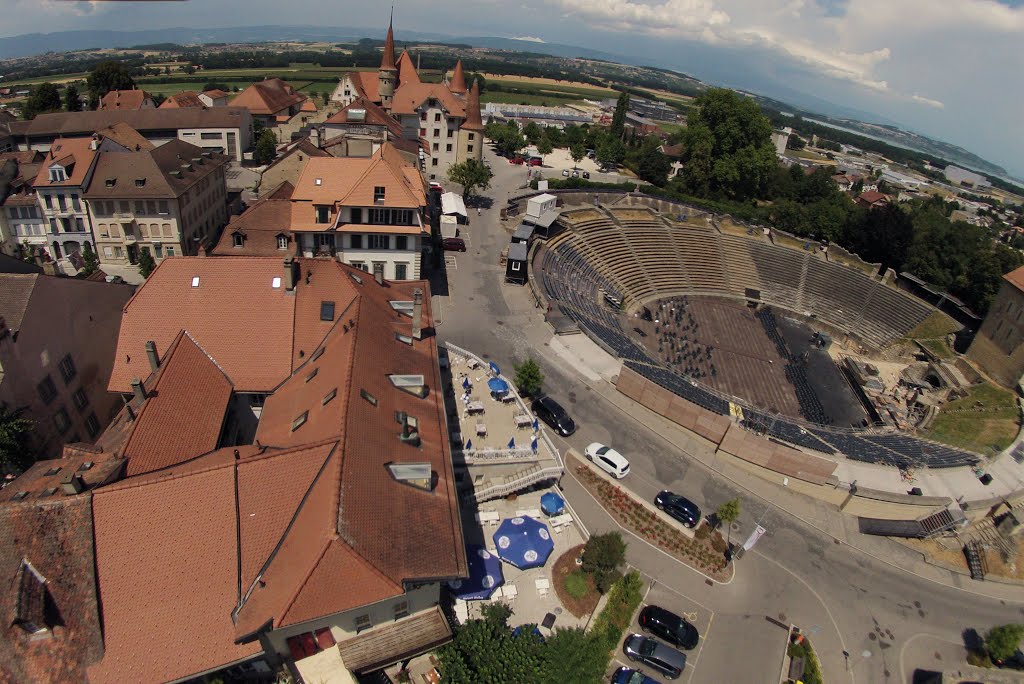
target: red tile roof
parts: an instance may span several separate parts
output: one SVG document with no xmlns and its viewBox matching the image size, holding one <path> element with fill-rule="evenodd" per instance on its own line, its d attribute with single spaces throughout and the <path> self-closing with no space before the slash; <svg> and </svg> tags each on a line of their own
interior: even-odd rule
<svg viewBox="0 0 1024 684">
<path fill-rule="evenodd" d="M 396 138 L 401 138 L 403 130 L 401 124 L 378 105 L 364 97 L 360 97 L 326 120 L 324 124 L 350 124 L 356 126 L 370 125 L 387 127 L 389 133 Z M 365 110 L 365 116 L 353 118 L 350 114 L 350 110 Z"/>
<path fill-rule="evenodd" d="M 125 306 L 109 390 L 126 393 L 131 391 L 130 381 L 136 377 L 145 378 L 150 372 L 144 344 L 149 340 L 155 341 L 158 353 L 164 354 L 181 330 L 185 329 L 220 366 L 239 392 L 270 392 L 291 373 L 294 296 L 284 290 L 282 258 L 226 257 L 214 258 L 166 257 Z M 273 287 L 274 278 L 283 278 L 278 288 Z"/>
<path fill-rule="evenodd" d="M 122 122 L 118 122 L 95 131 L 97 134 L 120 145 L 128 150 L 141 151 L 151 150 L 155 148 L 155 145 L 143 136 L 136 130 L 126 123 Z"/>
<path fill-rule="evenodd" d="M 451 80 L 449 84 L 449 89 L 454 93 L 461 94 L 465 94 L 467 90 L 461 59 L 456 62 Z"/>
<path fill-rule="evenodd" d="M 394 42 L 392 25 L 389 23 L 388 30 L 385 41 L 380 68 L 382 70 L 394 70 L 396 67 L 394 53 Z"/>
<path fill-rule="evenodd" d="M 91 148 L 93 141 L 91 137 L 81 138 L 60 138 L 55 140 L 40 168 L 34 183 L 36 189 L 47 187 L 80 187 L 84 185 L 87 174 L 97 156 L 97 152 Z M 58 163 L 65 168 L 66 181 L 51 181 L 49 177 L 49 168 Z"/>
<path fill-rule="evenodd" d="M 149 94 L 142 90 L 111 90 L 100 100 L 99 110 L 138 110 L 144 108 L 145 101 L 150 98 Z"/>
<path fill-rule="evenodd" d="M 353 82 L 356 86 L 366 98 L 374 102 L 380 102 L 381 100 L 379 93 L 379 75 L 377 72 L 363 71 L 361 72 L 350 72 Z"/>
<path fill-rule="evenodd" d="M 160 109 L 179 108 L 201 108 L 205 109 L 206 105 L 199 99 L 198 94 L 193 91 L 184 91 L 182 92 L 168 96 L 160 105 Z"/>
<path fill-rule="evenodd" d="M 123 456 L 128 458 L 127 475 L 134 476 L 165 468 L 214 450 L 219 442 L 233 386 L 223 372 L 186 331 L 182 331 L 165 354 L 149 396 L 138 411 L 134 428 L 124 448 Z"/>
<path fill-rule="evenodd" d="M 1024 265 L 1003 276 L 1005 280 L 1014 286 L 1019 290 L 1024 291 Z"/>
<path fill-rule="evenodd" d="M 21 503 L 8 503 L 0 506 L 0 584 L 0 615 L 4 616 L 0 629 L 0 681 L 13 683 L 54 684 L 86 681 L 86 668 L 103 656 L 103 642 L 97 600 L 93 550 L 93 522 L 89 494 L 67 497 L 58 493 L 59 500 L 43 503 L 32 497 Z M 20 591 L 16 582 L 25 560 L 46 580 L 45 588 L 54 609 L 58 611 L 60 624 L 48 625 L 54 630 L 51 638 L 32 639 L 21 627 L 13 625 Z"/>
<path fill-rule="evenodd" d="M 244 90 L 231 101 L 231 106 L 242 106 L 248 108 L 251 113 L 256 115 L 273 116 L 281 114 L 288 114 L 289 108 L 302 103 L 306 100 L 307 96 L 297 91 L 289 84 L 278 78 L 272 78 L 254 83 Z"/>
<path fill-rule="evenodd" d="M 399 69 L 398 87 L 410 84 L 419 84 L 421 82 L 408 50 L 404 50 L 397 63 L 398 71 Z"/>
<path fill-rule="evenodd" d="M 459 117 L 466 117 L 466 103 L 450 91 L 447 86 L 437 83 L 421 83 L 418 82 L 396 88 L 391 111 L 396 114 L 415 114 L 420 106 L 429 99 L 434 99 L 440 102 L 450 116 Z"/>
<path fill-rule="evenodd" d="M 240 255 L 275 257 L 283 258 L 297 253 L 297 244 L 289 226 L 291 219 L 291 205 L 290 198 L 293 188 L 289 181 L 284 181 L 276 188 L 251 206 L 240 215 L 233 216 L 223 231 L 218 243 L 212 250 L 212 254 L 217 256 Z M 287 238 L 288 246 L 285 250 L 278 247 L 278 236 Z M 242 238 L 242 246 L 235 246 L 235 234 L 240 234 Z"/>
<path fill-rule="evenodd" d="M 238 598 L 238 551 L 234 459 L 212 459 L 193 466 L 189 472 L 133 478 L 94 493 L 95 554 L 100 600 L 103 607 L 104 658 L 88 670 L 91 684 L 175 680 L 260 653 L 259 643 L 235 644 L 231 614 Z"/>
<path fill-rule="evenodd" d="M 481 118 L 479 98 L 479 86 L 475 78 L 467 98 L 465 108 L 465 113 L 466 119 L 461 128 L 465 130 L 474 131 L 483 131 L 484 127 Z"/>
</svg>

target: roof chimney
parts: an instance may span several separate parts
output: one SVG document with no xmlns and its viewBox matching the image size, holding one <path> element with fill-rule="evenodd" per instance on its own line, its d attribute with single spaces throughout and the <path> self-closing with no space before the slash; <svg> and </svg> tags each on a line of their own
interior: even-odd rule
<svg viewBox="0 0 1024 684">
<path fill-rule="evenodd" d="M 134 396 L 138 399 L 140 403 L 145 401 L 147 397 L 146 391 L 141 380 L 139 378 L 135 378 L 130 382 Z"/>
<path fill-rule="evenodd" d="M 295 270 L 295 262 L 294 257 L 289 256 L 284 259 L 284 266 L 285 288 L 288 292 L 294 291 L 296 283 Z"/>
<path fill-rule="evenodd" d="M 84 488 L 83 480 L 80 474 L 72 472 L 69 472 L 61 477 L 60 482 L 64 493 L 69 496 L 75 495 L 81 493 Z"/>
<path fill-rule="evenodd" d="M 374 276 L 376 281 L 379 285 L 383 285 L 383 269 L 374 269 Z"/>
<path fill-rule="evenodd" d="M 413 310 L 412 335 L 414 339 L 422 339 L 422 290 L 418 288 L 414 292 Z"/>
<path fill-rule="evenodd" d="M 151 370 L 154 374 L 159 370 L 160 362 L 155 343 L 154 341 L 147 341 L 145 345 L 146 352 L 150 363 Z"/>
</svg>

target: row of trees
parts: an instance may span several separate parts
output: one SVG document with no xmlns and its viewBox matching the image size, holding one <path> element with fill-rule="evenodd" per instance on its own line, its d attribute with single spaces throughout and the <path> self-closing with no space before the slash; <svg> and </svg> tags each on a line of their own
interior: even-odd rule
<svg viewBox="0 0 1024 684">
<path fill-rule="evenodd" d="M 64 110 L 74 112 L 82 110 L 82 94 L 77 84 L 73 82 L 65 87 L 63 100 L 58 85 L 45 81 L 34 89 L 23 108 L 23 114 L 26 119 L 31 119 L 39 114 Z M 99 63 L 89 74 L 85 82 L 89 109 L 96 109 L 101 98 L 112 90 L 132 90 L 135 86 L 135 82 L 128 67 L 120 61 L 110 60 Z"/>
</svg>

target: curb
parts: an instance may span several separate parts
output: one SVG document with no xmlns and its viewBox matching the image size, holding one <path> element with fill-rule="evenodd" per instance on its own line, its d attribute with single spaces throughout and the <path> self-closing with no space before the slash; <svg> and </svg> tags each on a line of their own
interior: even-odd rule
<svg viewBox="0 0 1024 684">
<path fill-rule="evenodd" d="M 675 556 L 666 552 L 662 549 L 621 525 L 605 508 L 601 503 L 571 471 L 567 469 L 569 475 L 608 517 L 612 520 L 613 524 L 629 536 L 637 540 L 680 565 L 700 575 L 710 582 L 719 585 L 729 585 L 736 579 L 736 563 L 728 564 L 732 569 L 732 576 L 726 581 L 717 580 L 698 569 L 684 562 Z M 634 495 L 628 490 L 623 490 L 629 493 L 632 499 Z"/>
</svg>

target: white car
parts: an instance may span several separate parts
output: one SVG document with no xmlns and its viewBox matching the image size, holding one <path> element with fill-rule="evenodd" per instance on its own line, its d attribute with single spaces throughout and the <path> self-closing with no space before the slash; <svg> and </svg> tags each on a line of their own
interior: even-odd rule
<svg viewBox="0 0 1024 684">
<path fill-rule="evenodd" d="M 591 461 L 600 468 L 617 479 L 621 479 L 628 474 L 630 467 L 629 461 L 612 448 L 603 444 L 595 442 L 586 447 L 585 452 L 587 459 Z"/>
</svg>

